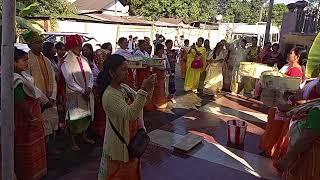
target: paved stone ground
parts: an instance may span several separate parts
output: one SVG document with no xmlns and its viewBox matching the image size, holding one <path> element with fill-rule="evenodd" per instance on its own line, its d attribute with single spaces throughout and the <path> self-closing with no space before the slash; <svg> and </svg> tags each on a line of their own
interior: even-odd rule
<svg viewBox="0 0 320 180">
<path fill-rule="evenodd" d="M 238 180 L 269 179 L 279 179 L 278 175 L 272 166 L 272 161 L 259 155 L 258 145 L 260 137 L 264 131 L 267 110 L 261 103 L 249 98 L 227 94 L 220 94 L 216 100 L 209 96 L 199 96 L 195 94 L 184 94 L 182 80 L 177 80 L 177 93 L 176 104 L 169 104 L 169 108 L 163 111 L 149 112 L 145 113 L 145 123 L 151 138 L 151 143 L 148 148 L 142 159 L 142 175 L 145 180 L 194 180 L 198 179 L 205 180 L 221 179 L 230 180 L 237 178 Z M 96 179 L 100 159 L 101 149 L 101 142 L 98 142 L 94 147 L 86 145 L 81 145 L 82 150 L 78 153 L 71 152 L 65 137 L 60 137 L 62 142 L 60 146 L 66 150 L 63 156 L 59 158 L 49 157 L 49 169 L 48 176 L 43 179 L 48 180 L 56 179 L 63 180 L 79 180 Z M 242 119 L 248 121 L 248 127 L 244 147 L 235 149 L 227 146 L 226 139 L 226 121 L 232 119 Z M 179 141 L 182 137 L 188 133 L 192 133 L 203 137 L 203 143 L 188 153 L 184 154 L 176 152 L 172 149 L 172 145 Z"/>
</svg>

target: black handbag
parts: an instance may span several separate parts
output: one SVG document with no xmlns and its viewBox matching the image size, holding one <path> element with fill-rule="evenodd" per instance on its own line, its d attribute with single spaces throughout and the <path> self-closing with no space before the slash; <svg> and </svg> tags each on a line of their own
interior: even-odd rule
<svg viewBox="0 0 320 180">
<path fill-rule="evenodd" d="M 108 119 L 111 126 L 111 127 L 115 133 L 122 143 L 124 143 L 127 147 L 129 153 L 129 157 L 132 158 L 139 158 L 142 156 L 146 149 L 150 141 L 150 138 L 145 130 L 146 129 L 140 128 L 134 136 L 135 137 L 130 140 L 129 144 L 127 144 L 123 137 L 119 132 L 114 126 L 111 121 L 109 117 Z"/>
</svg>

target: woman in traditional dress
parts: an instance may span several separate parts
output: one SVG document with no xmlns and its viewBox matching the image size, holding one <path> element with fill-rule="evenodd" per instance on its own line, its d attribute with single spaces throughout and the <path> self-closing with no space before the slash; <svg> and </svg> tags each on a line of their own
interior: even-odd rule
<svg viewBox="0 0 320 180">
<path fill-rule="evenodd" d="M 126 60 L 131 59 L 129 58 L 133 58 L 133 54 L 128 50 L 128 40 L 126 38 L 122 37 L 120 39 L 119 37 L 118 44 L 121 47 L 113 54 L 118 54 L 126 58 Z M 135 85 L 134 70 L 132 69 L 128 69 L 128 81 L 127 85 L 128 85 L 132 88 L 134 89 Z"/>
<path fill-rule="evenodd" d="M 94 59 L 94 53 L 92 45 L 87 43 L 88 44 L 84 44 L 82 50 L 82 54 L 86 59 L 87 57 L 88 62 L 92 72 L 93 76 L 94 86 L 95 86 L 96 79 L 99 73 L 99 70 L 97 66 L 94 61 L 95 57 Z"/>
<path fill-rule="evenodd" d="M 258 38 L 256 37 L 252 37 L 252 43 L 251 41 L 252 45 L 247 49 L 249 50 L 248 55 L 248 61 L 253 62 L 259 62 L 259 54 L 261 50 L 260 48 L 257 44 Z"/>
<path fill-rule="evenodd" d="M 103 67 L 103 65 L 106 59 L 111 55 L 113 50 L 112 47 L 111 43 L 107 42 L 109 43 L 104 43 L 101 47 L 101 49 L 96 50 L 94 53 L 94 62 L 97 66 L 100 71 Z"/>
<path fill-rule="evenodd" d="M 28 69 L 28 54 L 21 50 L 15 48 L 14 57 L 14 65 L 15 69 L 14 74 L 14 114 L 15 134 L 14 132 L 15 140 L 14 139 L 15 146 L 14 150 L 15 168 L 15 172 L 18 179 L 29 180 L 38 180 L 47 174 L 47 166 L 45 142 L 45 137 L 43 125 L 44 118 L 41 113 L 40 100 L 47 97 L 42 92 L 33 85 L 32 77 L 24 72 Z"/>
<path fill-rule="evenodd" d="M 151 39 L 148 37 L 144 37 L 144 39 L 147 43 L 146 53 L 147 52 L 150 56 L 152 53 Z"/>
<path fill-rule="evenodd" d="M 153 73 L 155 73 L 157 77 L 156 78 L 156 82 L 154 91 L 153 96 L 153 103 L 156 108 L 163 109 L 167 107 L 168 86 L 168 84 L 166 84 L 167 75 L 171 74 L 171 70 L 169 61 L 168 60 L 164 54 L 164 45 L 160 44 L 157 44 L 155 48 L 155 55 L 152 57 L 157 58 L 164 58 L 164 68 L 153 68 Z"/>
<path fill-rule="evenodd" d="M 248 49 L 246 48 L 247 42 L 245 39 L 241 39 L 241 40 L 238 47 L 236 49 L 236 57 L 234 62 L 233 63 L 232 80 L 231 85 L 231 89 L 233 93 L 239 94 L 243 89 L 245 94 L 246 94 L 250 93 L 248 91 L 250 90 L 244 89 L 244 84 L 248 78 L 244 77 L 242 77 L 239 73 L 240 62 L 244 62 L 247 61 Z"/>
<path fill-rule="evenodd" d="M 99 70 L 94 61 L 95 57 L 94 58 L 95 55 L 93 51 L 93 48 L 91 44 L 85 44 L 82 49 L 82 52 L 83 56 L 87 58 L 92 72 L 94 81 L 93 88 L 92 90 L 95 98 L 94 101 L 94 120 L 91 124 L 90 126 L 90 130 L 92 130 L 92 133 L 101 139 L 103 139 L 105 130 L 105 113 L 102 107 L 101 100 L 97 92 L 97 85 L 96 80 L 100 71 Z"/>
<path fill-rule="evenodd" d="M 116 134 L 111 126 L 113 126 L 117 130 L 127 143 L 134 137 L 138 129 L 144 128 L 138 119 L 147 100 L 148 92 L 152 91 L 155 81 L 155 76 L 151 76 L 143 82 L 140 90 L 136 92 L 124 83 L 127 83 L 128 73 L 128 65 L 125 58 L 119 55 L 111 55 L 107 61 L 101 73 L 98 78 L 104 83 L 99 86 L 99 92 L 102 92 L 102 103 L 106 113 L 107 124 L 106 129 L 103 148 L 103 152 L 101 162 L 98 180 L 140 180 L 141 178 L 140 167 L 141 169 L 140 159 L 136 158 L 130 158 L 128 152 L 127 145 L 122 142 Z"/>
<path fill-rule="evenodd" d="M 66 85 L 64 77 L 61 70 L 61 66 L 64 62 L 65 57 L 66 53 L 66 49 L 64 44 L 62 42 L 58 42 L 55 46 L 55 48 L 57 51 L 58 68 L 57 83 L 57 95 L 56 102 L 59 119 L 59 128 L 64 129 L 66 126 Z"/>
<path fill-rule="evenodd" d="M 102 44 L 101 49 L 107 50 L 111 52 L 112 53 L 113 52 L 113 48 L 111 43 L 109 42 Z"/>
<path fill-rule="evenodd" d="M 234 65 L 233 65 L 236 60 L 237 55 L 236 50 L 235 44 L 229 43 L 225 43 L 226 48 L 228 52 L 227 57 L 223 65 L 223 84 L 222 91 L 227 92 L 231 92 L 232 72 L 234 67 Z"/>
<path fill-rule="evenodd" d="M 219 42 L 216 46 L 213 51 L 211 51 L 208 55 L 207 61 L 209 64 L 206 69 L 207 73 L 206 76 L 204 89 L 204 93 L 210 95 L 216 95 L 217 91 L 218 93 L 222 87 L 222 83 L 223 79 L 222 72 L 223 64 L 226 58 L 228 53 L 223 42 Z"/>
<path fill-rule="evenodd" d="M 273 107 L 269 109 L 268 116 L 268 120 L 265 132 L 262 137 L 259 147 L 262 151 L 262 155 L 270 156 L 274 158 L 279 158 L 279 149 L 284 139 L 289 127 L 289 117 L 285 116 L 277 107 Z M 306 57 L 306 53 L 304 49 L 299 47 L 297 47 L 292 49 L 290 53 L 288 58 L 289 66 L 285 74 L 288 76 L 296 77 L 300 77 L 303 83 L 304 74 L 303 70 L 300 65 Z"/>
<path fill-rule="evenodd" d="M 277 68 L 279 69 L 283 68 L 281 67 L 286 64 L 286 61 L 284 59 L 282 55 L 279 51 L 279 45 L 278 43 L 274 43 L 272 46 L 272 51 L 263 57 L 262 62 L 263 64 L 267 64 L 269 66 L 275 66 L 273 65 L 277 64 Z"/>
<path fill-rule="evenodd" d="M 271 53 L 271 48 L 272 44 L 270 42 L 266 42 L 264 45 L 263 49 L 260 51 L 259 56 L 259 63 L 262 63 L 264 57 L 269 54 Z"/>
<path fill-rule="evenodd" d="M 203 72 L 205 70 L 206 64 L 206 51 L 205 47 L 202 46 L 204 42 L 204 38 L 200 37 L 197 42 L 197 43 L 192 45 L 190 50 L 188 53 L 187 57 L 186 72 L 186 76 L 184 86 L 184 90 L 187 92 L 191 91 L 193 92 L 197 92 L 197 90 L 200 78 L 201 72 Z M 199 58 L 202 63 L 202 67 L 196 68 L 196 69 L 192 67 L 192 62 L 197 58 Z"/>
<path fill-rule="evenodd" d="M 207 64 L 208 66 L 207 61 L 209 60 L 208 58 L 211 53 L 212 55 L 212 50 L 210 46 L 210 42 L 209 39 L 206 39 L 204 42 L 204 46 L 206 50 L 206 66 L 204 70 L 205 71 L 202 71 L 200 75 L 199 82 L 197 90 L 199 93 L 203 93 L 205 81 L 207 73 Z"/>
<path fill-rule="evenodd" d="M 171 48 L 173 48 L 173 42 L 171 39 L 167 39 L 165 43 L 166 48 L 165 49 L 165 54 L 169 63 L 170 67 L 170 73 L 168 73 L 169 77 L 168 78 L 168 98 L 170 100 L 174 103 L 175 103 L 174 96 L 176 92 L 175 81 L 176 66 L 178 54 L 176 50 Z"/>
<path fill-rule="evenodd" d="M 138 45 L 138 49 L 134 52 L 133 56 L 135 57 L 150 58 L 150 54 L 147 51 L 149 44 L 144 40 L 139 40 Z M 149 66 L 148 68 L 146 65 L 144 68 L 140 69 L 136 69 L 136 89 L 138 89 L 140 88 L 143 81 L 143 80 L 151 75 Z"/>
<path fill-rule="evenodd" d="M 68 50 L 69 50 L 64 63 L 62 64 L 61 69 L 66 82 L 67 90 L 66 88 L 67 102 L 67 125 L 70 131 L 72 138 L 72 151 L 79 151 L 80 147 L 76 144 L 75 136 L 82 133 L 82 138 L 85 143 L 94 144 L 95 142 L 87 137 L 86 133 L 85 133 L 91 121 L 94 117 L 94 96 L 92 92 L 94 81 L 93 75 L 89 64 L 87 59 L 81 54 L 82 45 L 83 41 L 81 36 L 77 35 L 71 35 L 66 37 L 66 46 Z"/>
<path fill-rule="evenodd" d="M 185 40 L 184 41 L 184 45 L 180 50 L 179 58 L 180 70 L 180 77 L 181 79 L 185 79 L 186 71 L 187 56 L 190 49 L 189 44 L 189 40 L 187 39 Z"/>
<path fill-rule="evenodd" d="M 320 178 L 320 123 L 319 119 L 320 115 L 320 104 L 318 99 L 299 106 L 290 111 L 288 114 L 293 115 L 291 124 L 288 135 L 286 147 L 286 152 L 280 160 L 275 162 L 275 166 L 280 172 L 284 171 L 282 180 L 315 180 Z M 318 77 L 317 79 L 310 82 L 306 85 L 306 89 L 302 92 L 300 97 L 305 97 L 306 95 L 310 98 L 320 98 L 320 82 Z"/>
</svg>

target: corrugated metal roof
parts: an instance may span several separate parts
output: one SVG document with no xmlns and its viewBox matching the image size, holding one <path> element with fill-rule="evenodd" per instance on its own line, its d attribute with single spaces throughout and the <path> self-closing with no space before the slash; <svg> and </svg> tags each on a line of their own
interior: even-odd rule
<svg viewBox="0 0 320 180">
<path fill-rule="evenodd" d="M 175 28 L 180 27 L 194 29 L 200 28 L 191 26 L 188 24 L 186 24 L 182 21 L 177 24 L 177 22 L 173 22 L 172 19 L 166 20 L 166 18 L 161 18 L 157 21 L 149 21 L 142 17 L 138 16 L 113 16 L 105 14 L 86 14 L 84 15 L 77 15 L 69 17 L 58 17 L 58 19 L 64 20 L 85 21 L 90 22 L 94 22 L 110 24 L 120 24 L 133 25 L 152 26 L 152 25 L 160 27 L 168 27 Z M 218 24 L 201 24 L 200 27 L 202 29 L 206 29 L 217 30 L 218 28 Z M 38 16 L 34 17 L 27 17 L 30 19 L 44 19 L 48 20 L 50 18 L 48 17 L 41 16 Z"/>
<path fill-rule="evenodd" d="M 76 0 L 73 4 L 75 5 L 78 11 L 88 11 L 86 12 L 95 11 L 99 11 L 103 10 L 103 8 L 110 4 L 111 4 L 115 2 L 115 0 Z M 124 6 L 128 5 L 128 4 L 127 0 L 119 0 L 120 3 Z"/>
<path fill-rule="evenodd" d="M 178 25 L 181 23 L 185 23 L 184 18 L 159 18 L 159 21 L 164 22 L 165 22 Z"/>
<path fill-rule="evenodd" d="M 153 25 L 163 27 L 183 27 L 192 28 L 192 27 L 188 25 L 183 23 L 183 21 L 180 21 L 178 24 L 178 21 L 173 23 L 172 19 L 166 20 L 166 18 L 160 18 L 159 21 L 149 21 L 142 17 L 138 16 L 114 16 L 103 14 L 86 14 L 85 16 L 91 17 L 92 18 L 97 19 L 104 22 L 112 22 L 124 24 L 134 24 L 151 26 Z"/>
<path fill-rule="evenodd" d="M 133 24 L 148 25 L 152 25 L 153 23 L 152 21 L 148 21 L 141 17 L 135 16 L 114 16 L 103 14 L 87 14 L 84 16 L 87 16 L 93 18 L 98 19 L 105 22 L 113 22 L 123 24 Z"/>
</svg>

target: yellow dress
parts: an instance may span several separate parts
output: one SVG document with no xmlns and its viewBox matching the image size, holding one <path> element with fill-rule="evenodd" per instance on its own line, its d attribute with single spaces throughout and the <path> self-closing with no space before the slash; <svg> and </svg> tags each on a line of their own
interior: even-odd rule
<svg viewBox="0 0 320 180">
<path fill-rule="evenodd" d="M 197 51 L 200 53 L 201 53 L 203 63 L 203 67 L 200 69 L 195 69 L 191 68 L 192 61 L 196 58 L 196 51 L 193 49 L 189 52 L 187 56 L 186 73 L 185 81 L 184 86 L 184 90 L 187 91 L 191 91 L 189 90 L 195 91 L 197 90 L 201 73 L 202 72 L 205 70 L 206 64 L 206 59 L 207 57 L 206 50 L 204 47 L 200 47 L 196 46 Z"/>
</svg>

